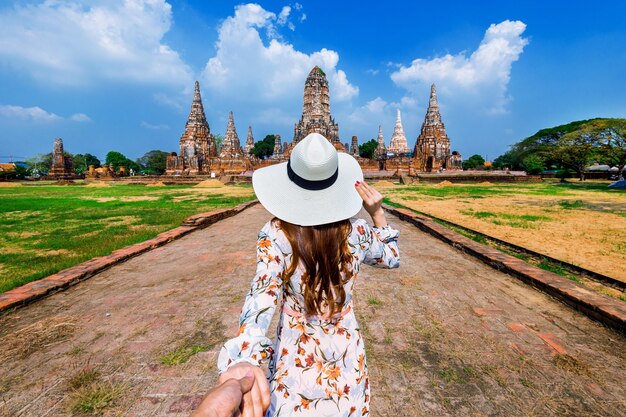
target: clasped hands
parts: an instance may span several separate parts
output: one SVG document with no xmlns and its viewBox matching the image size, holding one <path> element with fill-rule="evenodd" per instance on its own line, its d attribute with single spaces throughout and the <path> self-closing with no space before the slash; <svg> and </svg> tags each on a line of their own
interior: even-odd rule
<svg viewBox="0 0 626 417">
<path fill-rule="evenodd" d="M 218 379 L 218 386 L 210 390 L 199 406 L 190 417 L 229 417 L 233 416 L 250 417 L 262 417 L 269 406 L 270 398 L 269 385 L 264 372 L 261 368 L 246 362 L 242 362 L 231 366 Z"/>
</svg>

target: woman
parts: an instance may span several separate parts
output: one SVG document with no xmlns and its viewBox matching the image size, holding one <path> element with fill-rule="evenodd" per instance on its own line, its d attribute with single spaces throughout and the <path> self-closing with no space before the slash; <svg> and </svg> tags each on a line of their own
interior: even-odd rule
<svg viewBox="0 0 626 417">
<path fill-rule="evenodd" d="M 348 154 L 338 153 L 330 142 L 320 134 L 310 134 L 293 148 L 288 162 L 256 170 L 253 177 L 253 187 L 260 202 L 274 217 L 260 231 L 257 243 L 257 270 L 241 314 L 239 335 L 225 343 L 218 359 L 220 382 L 233 378 L 241 378 L 251 371 L 255 374 L 255 382 L 250 392 L 245 394 L 242 409 L 243 416 L 268 416 L 361 416 L 369 414 L 369 385 L 364 346 L 352 306 L 352 295 L 360 263 L 391 268 L 399 267 L 399 254 L 396 242 L 399 232 L 388 226 L 381 205 L 383 196 L 363 182 L 363 174 L 357 161 Z M 277 333 L 274 343 L 265 336 L 276 308 L 281 309 Z M 372 216 L 374 227 L 370 227 L 364 219 L 352 219 L 362 207 Z M 270 361 L 266 380 L 259 366 L 266 360 Z"/>
</svg>

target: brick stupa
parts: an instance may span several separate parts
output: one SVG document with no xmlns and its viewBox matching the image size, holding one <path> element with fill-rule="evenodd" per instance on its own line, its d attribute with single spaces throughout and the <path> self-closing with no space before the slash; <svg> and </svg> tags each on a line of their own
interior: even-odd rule
<svg viewBox="0 0 626 417">
<path fill-rule="evenodd" d="M 216 144 L 213 135 L 211 134 L 204 110 L 198 81 L 195 81 L 194 94 L 190 112 L 186 123 L 184 132 L 181 136 L 179 142 L 180 154 L 172 153 L 167 159 L 167 167 L 166 172 L 170 174 L 178 172 L 179 173 L 197 174 L 203 171 L 209 159 L 217 156 Z"/>
<path fill-rule="evenodd" d="M 233 112 L 231 111 L 229 115 L 228 123 L 226 133 L 223 141 L 221 150 L 219 156 L 221 158 L 237 159 L 243 157 L 243 151 L 241 147 L 240 141 L 235 128 L 234 121 Z"/>
<path fill-rule="evenodd" d="M 295 145 L 310 133 L 320 133 L 330 141 L 338 150 L 345 151 L 344 147 L 339 140 L 338 125 L 332 117 L 330 111 L 329 85 L 325 74 L 320 67 L 316 66 L 310 71 L 305 83 L 303 102 L 303 113 L 301 119 L 294 127 L 294 135 L 292 144 Z"/>
<path fill-rule="evenodd" d="M 416 158 L 416 163 L 423 171 L 430 171 L 444 169 L 460 169 L 460 154 L 456 153 L 454 158 L 450 159 L 451 155 L 450 150 L 450 140 L 446 132 L 441 116 L 437 98 L 436 85 L 432 83 L 429 104 L 421 130 L 416 142 L 414 150 L 414 154 Z"/>
</svg>

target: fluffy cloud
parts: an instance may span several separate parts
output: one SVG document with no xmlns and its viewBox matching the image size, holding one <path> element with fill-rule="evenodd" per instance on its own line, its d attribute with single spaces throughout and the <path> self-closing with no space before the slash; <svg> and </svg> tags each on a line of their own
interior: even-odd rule
<svg viewBox="0 0 626 417">
<path fill-rule="evenodd" d="M 13 105 L 0 105 L 0 116 L 7 119 L 18 120 L 33 122 L 53 122 L 65 120 L 65 118 L 54 113 L 49 112 L 37 106 L 31 107 L 25 107 Z M 67 117 L 68 120 L 76 122 L 90 122 L 91 118 L 87 115 L 83 113 L 77 113 Z"/>
<path fill-rule="evenodd" d="M 391 78 L 395 84 L 415 94 L 422 94 L 427 90 L 427 86 L 434 82 L 438 85 L 438 91 L 442 92 L 450 99 L 458 98 L 464 100 L 469 99 L 483 109 L 492 113 L 502 113 L 506 111 L 506 105 L 509 100 L 507 89 L 510 78 L 512 64 L 518 60 L 528 42 L 522 35 L 527 25 L 520 21 L 512 21 L 506 20 L 498 24 L 492 24 L 487 30 L 478 48 L 468 56 L 464 52 L 454 55 L 448 54 L 428 60 L 419 58 L 414 60 L 409 67 L 401 66 L 391 74 Z"/>
<path fill-rule="evenodd" d="M 291 8 L 285 7 L 278 16 L 264 9 L 259 4 L 244 4 L 236 7 L 234 16 L 228 17 L 220 26 L 216 48 L 217 52 L 207 63 L 203 73 L 204 85 L 218 96 L 237 96 L 249 101 L 256 101 L 261 104 L 270 103 L 288 99 L 292 102 L 302 94 L 303 83 L 309 71 L 317 64 L 326 72 L 330 84 L 332 100 L 343 101 L 349 100 L 358 94 L 358 88 L 349 82 L 344 71 L 337 69 L 339 58 L 337 52 L 323 48 L 319 51 L 308 54 L 298 51 L 290 44 L 281 40 L 276 33 L 276 25 L 286 24 Z M 269 39 L 265 43 L 262 37 L 263 30 Z"/>
<path fill-rule="evenodd" d="M 32 107 L 25 107 L 10 105 L 0 105 L 0 116 L 9 119 L 15 119 L 38 122 L 52 122 L 64 119 L 60 116 L 46 111 L 38 106 Z"/>
<path fill-rule="evenodd" d="M 104 2 L 68 0 L 64 1 L 47 0 L 40 4 L 17 5 L 0 11 L 0 62 L 31 73 L 34 77 L 42 81 L 68 85 L 78 85 L 104 79 L 171 85 L 188 85 L 192 77 L 190 68 L 184 63 L 176 52 L 162 42 L 163 35 L 168 32 L 172 21 L 171 6 L 164 0 L 113 0 Z"/>
</svg>

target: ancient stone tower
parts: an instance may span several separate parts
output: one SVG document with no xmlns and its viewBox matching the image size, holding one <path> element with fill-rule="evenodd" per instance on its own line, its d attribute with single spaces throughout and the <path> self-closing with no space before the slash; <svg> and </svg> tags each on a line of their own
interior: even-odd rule
<svg viewBox="0 0 626 417">
<path fill-rule="evenodd" d="M 242 157 L 243 151 L 241 147 L 239 138 L 236 131 L 234 123 L 234 119 L 232 111 L 229 113 L 229 117 L 226 134 L 223 141 L 221 150 L 219 154 L 220 158 L 230 158 L 230 159 Z"/>
<path fill-rule="evenodd" d="M 283 147 L 281 143 L 281 137 L 279 134 L 275 134 L 275 142 L 272 157 L 273 158 L 277 159 L 282 157 L 283 149 Z"/>
<path fill-rule="evenodd" d="M 167 173 L 184 172 L 192 174 L 197 174 L 203 170 L 203 165 L 206 164 L 209 158 L 213 158 L 217 156 L 216 145 L 208 124 L 204 110 L 198 81 L 195 82 L 194 95 L 190 112 L 186 123 L 184 132 L 181 136 L 179 141 L 180 149 L 180 154 L 172 153 L 167 159 Z"/>
<path fill-rule="evenodd" d="M 405 154 L 410 152 L 404 132 L 402 126 L 400 110 L 397 108 L 397 116 L 395 124 L 394 131 L 391 138 L 389 147 L 387 148 L 387 152 L 392 153 L 397 156 Z"/>
<path fill-rule="evenodd" d="M 303 105 L 303 113 L 301 118 L 294 128 L 294 137 L 292 143 L 294 145 L 311 133 L 320 133 L 335 145 L 336 148 L 343 150 L 343 145 L 339 142 L 338 125 L 331 116 L 330 111 L 329 87 L 327 79 L 321 68 L 315 66 L 310 72 L 305 82 Z"/>
<path fill-rule="evenodd" d="M 379 128 L 377 140 L 378 144 L 377 147 L 374 152 L 374 159 L 380 159 L 386 157 L 387 151 L 383 134 L 382 129 L 382 128 L 379 124 Z"/>
<path fill-rule="evenodd" d="M 250 152 L 254 147 L 254 140 L 251 126 L 249 126 L 246 142 L 246 144 L 244 150 L 245 156 L 251 157 Z"/>
<path fill-rule="evenodd" d="M 442 169 L 458 169 L 449 165 L 450 151 L 450 141 L 446 133 L 444 125 L 442 121 L 437 99 L 436 88 L 435 84 L 432 84 L 431 89 L 429 104 L 421 130 L 416 143 L 414 151 L 415 163 L 418 169 L 424 171 L 430 171 Z"/>
<path fill-rule="evenodd" d="M 52 163 L 51 168 L 48 175 L 52 177 L 63 177 L 70 176 L 74 175 L 73 161 L 72 157 L 64 155 L 63 142 L 61 138 L 56 138 L 54 142 L 53 150 L 52 155 Z"/>
<path fill-rule="evenodd" d="M 356 136 L 352 136 L 351 144 L 350 149 L 350 154 L 355 157 L 358 157 L 359 155 L 358 137 Z"/>
</svg>

